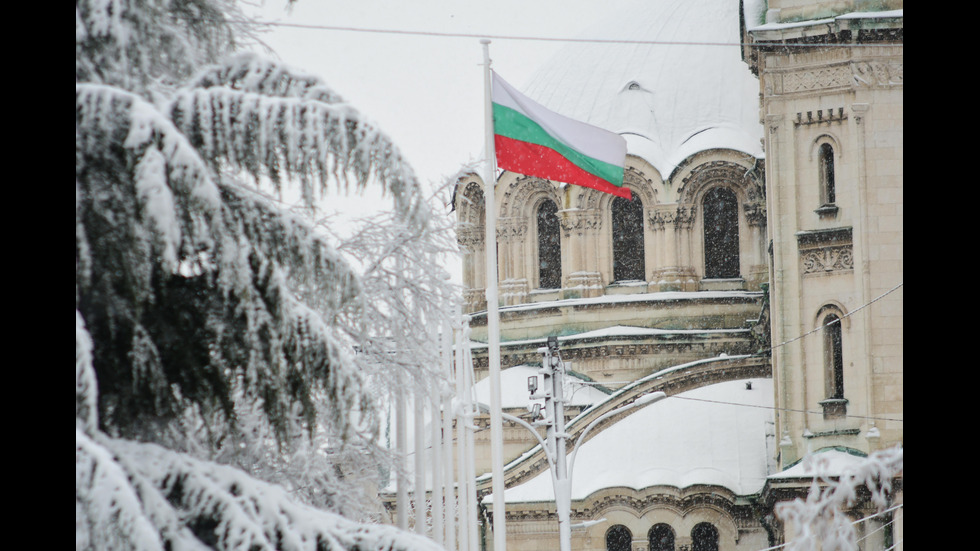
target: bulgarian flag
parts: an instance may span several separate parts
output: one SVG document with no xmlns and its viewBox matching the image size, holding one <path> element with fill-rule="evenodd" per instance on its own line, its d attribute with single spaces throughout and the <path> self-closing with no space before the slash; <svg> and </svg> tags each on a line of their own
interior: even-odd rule
<svg viewBox="0 0 980 551">
<path fill-rule="evenodd" d="M 631 200 L 631 191 L 623 185 L 626 145 L 625 139 L 618 134 L 554 113 L 520 93 L 496 74 L 492 72 L 492 100 L 495 150 L 498 167 L 517 173 L 591 188 Z"/>
</svg>

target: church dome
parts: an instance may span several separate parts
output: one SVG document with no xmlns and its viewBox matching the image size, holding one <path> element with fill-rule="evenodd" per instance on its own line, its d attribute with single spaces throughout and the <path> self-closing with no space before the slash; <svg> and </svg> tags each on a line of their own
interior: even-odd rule
<svg viewBox="0 0 980 551">
<path fill-rule="evenodd" d="M 739 14 L 739 2 L 732 0 L 659 0 L 655 2 L 637 2 L 632 9 L 588 31 L 584 37 L 616 42 L 573 42 L 561 50 L 533 76 L 524 93 L 545 106 L 561 114 L 623 135 L 627 140 L 629 153 L 649 161 L 665 178 L 686 158 L 701 151 L 719 148 L 732 149 L 763 158 L 758 106 L 759 82 L 741 58 Z"/>
</svg>

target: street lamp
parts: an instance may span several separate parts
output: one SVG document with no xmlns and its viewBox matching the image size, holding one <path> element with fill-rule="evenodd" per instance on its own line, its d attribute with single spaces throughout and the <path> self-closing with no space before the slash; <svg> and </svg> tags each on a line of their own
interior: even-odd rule
<svg viewBox="0 0 980 551">
<path fill-rule="evenodd" d="M 521 425 L 531 431 L 542 447 L 549 465 L 554 489 L 559 526 L 560 551 L 571 551 L 571 526 L 570 522 L 571 502 L 571 475 L 579 446 L 593 428 L 606 419 L 632 409 L 645 406 L 666 398 L 666 393 L 656 392 L 641 396 L 632 402 L 595 418 L 583 431 L 570 455 L 566 455 L 566 441 L 569 436 L 565 431 L 564 416 L 564 399 L 562 391 L 564 366 L 559 357 L 557 337 L 548 337 L 548 347 L 539 348 L 538 352 L 543 355 L 542 368 L 538 371 L 543 375 L 544 383 L 541 396 L 536 394 L 538 377 L 534 376 L 528 378 L 528 388 L 531 394 L 531 399 L 545 399 L 545 418 L 533 426 L 522 419 L 505 413 L 501 414 L 504 419 Z M 542 439 L 534 426 L 546 425 L 546 438 Z M 539 404 L 535 404 L 533 419 L 536 419 L 541 408 Z M 598 521 L 594 521 L 583 525 L 590 526 Z"/>
</svg>

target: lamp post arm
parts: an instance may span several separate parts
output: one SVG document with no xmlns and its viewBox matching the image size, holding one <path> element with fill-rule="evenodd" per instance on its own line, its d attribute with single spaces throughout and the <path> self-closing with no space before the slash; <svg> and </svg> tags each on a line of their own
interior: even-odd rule
<svg viewBox="0 0 980 551">
<path fill-rule="evenodd" d="M 509 421 L 519 424 L 528 429 L 535 437 L 541 446 L 544 453 L 549 464 L 549 470 L 551 474 L 553 482 L 555 481 L 554 467 L 555 465 L 555 459 L 551 454 L 546 443 L 535 428 L 530 424 L 524 420 L 512 415 L 502 412 L 501 411 L 502 418 Z"/>
<path fill-rule="evenodd" d="M 601 422 L 615 415 L 622 413 L 631 409 L 648 405 L 661 400 L 667 397 L 665 393 L 659 391 L 641 396 L 631 403 L 608 412 L 602 415 L 590 423 L 577 439 L 572 451 L 569 455 L 568 478 L 571 481 L 575 461 L 580 444 L 584 443 L 587 435 L 591 430 Z"/>
</svg>

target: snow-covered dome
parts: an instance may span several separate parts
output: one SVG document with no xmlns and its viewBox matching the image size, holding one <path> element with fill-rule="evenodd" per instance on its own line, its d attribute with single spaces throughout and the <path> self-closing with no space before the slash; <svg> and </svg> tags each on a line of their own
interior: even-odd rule
<svg viewBox="0 0 980 551">
<path fill-rule="evenodd" d="M 599 433 L 582 445 L 575 460 L 572 476 L 572 499 L 583 499 L 604 488 L 623 487 L 639 490 L 656 485 L 666 485 L 683 488 L 698 484 L 722 486 L 739 495 L 750 495 L 763 489 L 768 471 L 767 428 L 772 422 L 773 388 L 771 379 L 756 378 L 719 383 L 684 392 L 647 406 L 631 414 Z M 505 490 L 505 500 L 510 503 L 554 501 L 551 475 L 546 470 L 525 483 Z"/>
<path fill-rule="evenodd" d="M 735 149 L 762 159 L 762 130 L 759 120 L 759 82 L 741 58 L 738 1 L 728 0 L 659 0 L 655 2 L 638 2 L 628 11 L 617 10 L 617 17 L 590 30 L 584 38 L 612 39 L 645 43 L 612 42 L 608 43 L 574 42 L 563 49 L 532 78 L 524 93 L 560 114 L 622 134 L 627 140 L 629 153 L 647 160 L 666 178 L 682 160 L 700 151 L 717 148 Z"/>
</svg>

